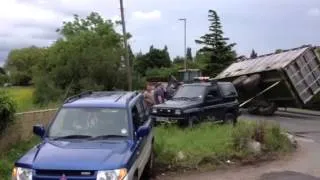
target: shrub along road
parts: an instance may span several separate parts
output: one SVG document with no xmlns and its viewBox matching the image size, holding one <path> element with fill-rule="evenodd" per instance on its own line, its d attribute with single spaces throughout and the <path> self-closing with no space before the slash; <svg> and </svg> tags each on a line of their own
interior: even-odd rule
<svg viewBox="0 0 320 180">
<path fill-rule="evenodd" d="M 297 135 L 297 140 L 299 144 L 298 152 L 295 153 L 293 157 L 286 157 L 278 161 L 265 163 L 257 165 L 231 168 L 227 170 L 220 170 L 212 172 L 196 173 L 185 173 L 182 175 L 167 175 L 157 178 L 160 179 L 178 179 L 183 179 L 187 180 L 196 179 L 208 180 L 214 179 L 243 180 L 241 179 L 250 180 L 320 180 L 320 157 L 318 152 L 320 151 L 320 116 L 311 115 L 287 112 L 277 112 L 273 117 L 267 117 L 253 116 L 244 113 L 241 118 L 243 119 L 256 120 L 263 120 L 272 121 L 274 120 L 280 123 L 281 127 Z"/>
</svg>

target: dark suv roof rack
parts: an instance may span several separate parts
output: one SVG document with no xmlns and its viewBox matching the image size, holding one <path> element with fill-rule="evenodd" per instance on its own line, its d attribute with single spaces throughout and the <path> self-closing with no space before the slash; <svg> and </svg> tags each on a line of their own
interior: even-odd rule
<svg viewBox="0 0 320 180">
<path fill-rule="evenodd" d="M 67 98 L 64 102 L 64 103 L 68 103 L 74 101 L 83 97 L 89 96 L 89 95 L 93 94 L 93 91 L 89 90 L 90 91 L 86 91 L 81 93 Z"/>
<path fill-rule="evenodd" d="M 216 79 L 208 77 L 195 77 L 191 83 L 205 82 L 213 84 L 213 85 L 217 83 L 218 81 Z"/>
</svg>

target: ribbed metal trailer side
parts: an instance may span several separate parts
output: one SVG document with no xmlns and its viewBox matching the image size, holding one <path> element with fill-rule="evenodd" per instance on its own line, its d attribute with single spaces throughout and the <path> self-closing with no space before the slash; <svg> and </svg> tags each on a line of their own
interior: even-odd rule
<svg viewBox="0 0 320 180">
<path fill-rule="evenodd" d="M 313 97 L 316 94 L 320 91 L 320 62 L 315 53 L 309 48 L 297 58 L 286 66 L 285 65 L 284 69 L 292 84 L 296 92 L 300 98 L 303 103 L 303 104 L 307 104 Z"/>
</svg>

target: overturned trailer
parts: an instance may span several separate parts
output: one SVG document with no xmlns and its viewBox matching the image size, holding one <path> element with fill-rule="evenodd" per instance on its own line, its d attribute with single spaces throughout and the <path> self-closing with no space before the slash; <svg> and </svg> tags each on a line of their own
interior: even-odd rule
<svg viewBox="0 0 320 180">
<path fill-rule="evenodd" d="M 263 55 L 255 58 L 233 63 L 223 71 L 216 77 L 214 79 L 233 82 L 239 93 L 241 103 L 241 107 L 247 108 L 250 113 L 265 115 L 271 115 L 276 111 L 278 107 L 295 107 L 302 108 L 306 107 L 320 90 L 320 61 L 315 52 L 315 47 L 309 46 L 305 46 L 297 48 L 282 51 L 282 52 Z"/>
</svg>

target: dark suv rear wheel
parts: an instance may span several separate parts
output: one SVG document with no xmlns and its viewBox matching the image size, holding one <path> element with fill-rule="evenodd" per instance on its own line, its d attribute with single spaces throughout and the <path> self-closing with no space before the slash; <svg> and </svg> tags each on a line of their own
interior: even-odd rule
<svg viewBox="0 0 320 180">
<path fill-rule="evenodd" d="M 237 118 L 235 114 L 233 113 L 226 113 L 224 117 L 223 122 L 225 124 L 231 124 L 236 125 L 237 121 Z"/>
<path fill-rule="evenodd" d="M 186 127 L 190 128 L 195 127 L 193 126 L 197 123 L 199 123 L 200 119 L 197 115 L 191 115 L 187 117 L 187 118 L 179 120 L 178 123 L 180 127 Z"/>
<path fill-rule="evenodd" d="M 191 128 L 197 123 L 199 122 L 199 117 L 195 115 L 194 115 L 188 118 L 188 127 Z"/>
</svg>

